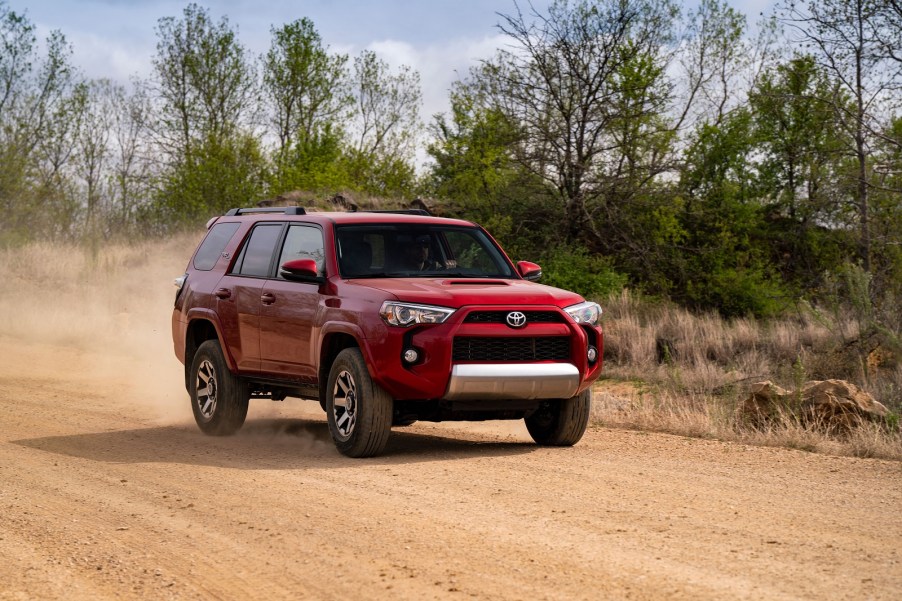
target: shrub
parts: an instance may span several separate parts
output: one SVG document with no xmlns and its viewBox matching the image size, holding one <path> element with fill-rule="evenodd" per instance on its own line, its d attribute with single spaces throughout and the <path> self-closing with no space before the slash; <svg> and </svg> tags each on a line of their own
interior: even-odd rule
<svg viewBox="0 0 902 601">
<path fill-rule="evenodd" d="M 593 255 L 582 248 L 557 247 L 542 258 L 543 276 L 543 283 L 577 292 L 586 298 L 599 298 L 624 289 L 628 277 L 614 270 L 607 259 L 598 255 Z"/>
</svg>

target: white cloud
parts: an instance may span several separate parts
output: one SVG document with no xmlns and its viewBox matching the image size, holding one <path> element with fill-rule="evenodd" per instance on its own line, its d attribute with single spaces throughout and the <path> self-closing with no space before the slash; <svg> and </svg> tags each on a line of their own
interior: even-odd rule
<svg viewBox="0 0 902 601">
<path fill-rule="evenodd" d="M 423 105 L 421 115 L 425 122 L 431 121 L 433 115 L 440 112 L 447 112 L 449 108 L 448 96 L 453 82 L 467 76 L 469 69 L 480 61 L 491 57 L 504 40 L 501 36 L 489 36 L 480 38 L 459 38 L 439 43 L 417 46 L 402 41 L 392 40 L 384 40 L 371 43 L 368 47 L 395 69 L 402 65 L 407 65 L 420 73 L 423 96 Z"/>
<path fill-rule="evenodd" d="M 138 48 L 124 44 L 120 41 L 101 37 L 94 34 L 79 32 L 75 32 L 68 35 L 69 40 L 76 50 L 77 63 L 86 76 L 93 79 L 108 78 L 114 81 L 125 82 L 133 76 L 147 77 L 151 71 L 153 48 Z"/>
</svg>

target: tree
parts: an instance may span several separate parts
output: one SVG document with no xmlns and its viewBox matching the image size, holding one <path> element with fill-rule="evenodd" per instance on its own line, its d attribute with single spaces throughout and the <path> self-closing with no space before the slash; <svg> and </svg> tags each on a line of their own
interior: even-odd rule
<svg viewBox="0 0 902 601">
<path fill-rule="evenodd" d="M 876 145 L 873 170 L 874 180 L 874 192 L 873 196 L 875 257 L 873 263 L 874 284 L 877 290 L 885 291 L 895 303 L 890 308 L 898 320 L 899 312 L 899 303 L 902 299 L 902 115 L 893 118 Z"/>
<path fill-rule="evenodd" d="M 886 0 L 812 0 L 806 3 L 795 0 L 787 0 L 782 6 L 783 21 L 795 31 L 799 42 L 809 46 L 819 64 L 839 83 L 841 93 L 830 98 L 839 117 L 839 123 L 851 140 L 849 152 L 857 164 L 853 197 L 859 224 L 858 255 L 864 269 L 869 272 L 871 261 L 871 207 L 870 192 L 872 175 L 869 170 L 869 159 L 873 151 L 873 134 L 880 130 L 879 113 L 887 108 L 886 103 L 898 103 L 897 91 L 902 83 L 902 63 L 893 59 L 886 47 L 898 48 L 902 41 L 887 30 L 888 23 L 895 22 L 888 16 L 893 4 Z M 851 98 L 851 108 L 847 108 L 844 94 Z"/>
<path fill-rule="evenodd" d="M 354 60 L 351 87 L 354 97 L 353 122 L 349 130 L 350 146 L 347 157 L 351 176 L 357 186 L 368 192 L 378 194 L 404 194 L 412 189 L 415 173 L 411 165 L 420 128 L 419 111 L 422 100 L 419 74 L 407 66 L 401 66 L 395 74 L 391 72 L 388 64 L 371 51 L 364 51 Z"/>
<path fill-rule="evenodd" d="M 748 110 L 738 109 L 729 113 L 720 125 L 701 124 L 685 154 L 686 167 L 682 173 L 679 187 L 684 208 L 679 214 L 680 231 L 675 252 L 667 258 L 663 268 L 670 275 L 673 297 L 682 303 L 698 308 L 716 308 L 725 316 L 768 315 L 781 311 L 787 294 L 772 264 L 768 246 L 762 243 L 764 208 L 757 200 L 760 196 L 752 158 L 756 152 L 752 131 L 752 117 Z"/>
<path fill-rule="evenodd" d="M 265 163 L 258 139 L 246 134 L 240 134 L 222 138 L 211 136 L 200 143 L 195 144 L 184 160 L 162 174 L 157 196 L 154 219 L 166 224 L 197 224 L 212 215 L 220 215 L 232 207 L 247 206 L 249 199 L 259 198 L 263 191 Z"/>
<path fill-rule="evenodd" d="M 149 202 L 152 176 L 156 162 L 151 154 L 148 132 L 151 110 L 151 103 L 146 85 L 138 81 L 133 81 L 130 93 L 120 86 L 114 86 L 111 90 L 113 152 L 110 178 L 114 181 L 110 191 L 110 213 L 109 218 L 112 230 L 125 233 L 136 225 L 139 209 Z"/>
<path fill-rule="evenodd" d="M 837 244 L 846 238 L 837 229 L 846 222 L 846 213 L 840 192 L 834 182 L 843 169 L 843 153 L 846 142 L 835 111 L 835 97 L 835 85 L 809 54 L 793 57 L 763 76 L 748 98 L 753 117 L 753 138 L 758 149 L 756 164 L 771 236 L 774 260 L 781 268 L 786 279 L 806 290 L 813 290 L 820 284 L 824 271 L 838 267 L 846 253 L 855 251 Z"/>
<path fill-rule="evenodd" d="M 885 56 L 896 63 L 902 63 L 902 0 L 884 0 L 885 4 L 879 14 L 877 21 L 874 25 L 876 36 L 883 49 Z"/>
<path fill-rule="evenodd" d="M 329 55 L 328 48 L 323 47 L 321 38 L 312 21 L 304 18 L 272 30 L 272 45 L 263 60 L 263 83 L 273 110 L 273 125 L 279 142 L 278 151 L 280 155 L 292 147 L 295 142 L 308 143 L 328 130 L 335 130 L 351 100 L 346 91 L 348 73 L 346 67 L 347 55 Z"/>
<path fill-rule="evenodd" d="M 451 110 L 450 119 L 443 114 L 436 115 L 430 129 L 434 139 L 426 149 L 435 162 L 431 170 L 432 192 L 441 197 L 450 199 L 469 207 L 480 206 L 491 207 L 489 212 L 496 212 L 499 208 L 496 203 L 502 189 L 513 176 L 514 167 L 511 147 L 519 141 L 520 134 L 516 126 L 508 120 L 506 115 L 496 108 L 484 106 L 475 96 L 479 91 L 458 81 L 450 93 Z"/>
<path fill-rule="evenodd" d="M 678 58 L 678 63 L 684 74 L 685 88 L 682 92 L 683 107 L 674 127 L 681 128 L 689 115 L 693 113 L 715 116 L 709 122 L 720 123 L 724 117 L 730 99 L 737 94 L 736 76 L 743 64 L 749 60 L 748 54 L 749 48 L 744 38 L 746 25 L 744 16 L 724 1 L 714 0 L 703 0 L 687 15 L 687 26 L 683 45 Z"/>
<path fill-rule="evenodd" d="M 651 71 L 660 74 L 660 58 L 664 48 L 672 39 L 671 23 L 678 11 L 669 0 L 557 0 L 549 6 L 547 16 L 534 11 L 529 19 L 517 8 L 516 14 L 503 16 L 499 29 L 509 40 L 509 46 L 470 74 L 480 84 L 493 105 L 522 131 L 521 143 L 516 148 L 516 162 L 553 190 L 563 210 L 566 224 L 566 239 L 571 242 L 587 241 L 595 251 L 605 248 L 608 238 L 600 232 L 589 206 L 603 196 L 607 177 L 618 164 L 621 143 L 611 130 L 622 116 L 617 110 L 617 96 L 627 92 L 639 100 L 640 108 L 633 106 L 633 114 L 647 115 L 657 108 L 658 92 L 646 94 L 644 90 L 629 90 L 616 82 L 626 65 L 653 64 Z"/>
<path fill-rule="evenodd" d="M 68 233 L 73 220 L 63 168 L 72 150 L 72 132 L 74 127 L 71 96 L 76 77 L 70 64 L 71 48 L 60 31 L 51 31 L 45 42 L 45 56 L 39 57 L 34 25 L 25 16 L 11 11 L 4 1 L 0 0 L 0 212 L 4 217 L 0 222 L 0 238 L 27 239 L 39 233 L 50 235 Z M 36 222 L 32 217 L 40 209 L 50 217 Z"/>
<path fill-rule="evenodd" d="M 98 236 L 97 222 L 100 205 L 105 195 L 102 190 L 111 152 L 110 145 L 114 108 L 112 104 L 113 84 L 108 80 L 81 83 L 76 89 L 74 98 L 79 116 L 79 122 L 75 138 L 75 171 L 84 183 L 84 191 L 87 233 L 92 239 Z"/>
<path fill-rule="evenodd" d="M 275 154 L 271 186 L 277 190 L 336 188 L 346 185 L 346 174 L 340 166 L 343 121 L 352 101 L 347 91 L 349 74 L 346 65 L 349 58 L 345 55 L 330 55 L 310 20 L 305 18 L 272 30 L 273 40 L 270 48 L 263 60 L 263 81 L 268 101 L 272 107 L 272 122 L 278 142 Z"/>
<path fill-rule="evenodd" d="M 209 139 L 224 140 L 236 133 L 240 125 L 247 125 L 250 110 L 256 103 L 256 77 L 252 60 L 225 17 L 215 24 L 208 11 L 192 3 L 183 10 L 183 18 L 166 17 L 159 20 L 157 27 L 157 54 L 153 61 L 154 69 L 154 90 L 160 102 L 158 121 L 155 125 L 155 132 L 164 151 L 175 161 L 189 154 L 196 144 L 205 144 Z"/>
<path fill-rule="evenodd" d="M 158 146 L 166 156 L 166 170 L 161 174 L 162 184 L 158 191 L 157 202 L 163 210 L 159 214 L 174 222 L 202 218 L 221 209 L 227 200 L 241 206 L 262 192 L 259 176 L 262 163 L 258 142 L 252 135 L 252 108 L 257 107 L 256 76 L 251 58 L 225 17 L 215 24 L 207 10 L 190 3 L 184 10 L 182 20 L 169 17 L 158 20 L 157 55 L 154 60 L 155 78 L 152 84 L 159 103 L 153 128 Z"/>
<path fill-rule="evenodd" d="M 536 248 L 548 248 L 550 241 L 559 239 L 560 220 L 542 184 L 518 166 L 514 158 L 514 149 L 520 141 L 521 132 L 501 110 L 486 105 L 477 86 L 456 81 L 450 94 L 451 112 L 449 116 L 438 113 L 430 127 L 434 139 L 426 149 L 433 160 L 427 179 L 429 193 L 450 202 L 456 215 L 481 223 L 491 231 L 512 256 L 538 259 Z"/>
</svg>

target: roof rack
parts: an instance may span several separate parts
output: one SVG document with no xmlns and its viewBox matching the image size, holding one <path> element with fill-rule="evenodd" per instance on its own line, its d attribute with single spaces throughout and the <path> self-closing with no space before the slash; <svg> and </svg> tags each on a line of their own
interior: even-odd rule
<svg viewBox="0 0 902 601">
<path fill-rule="evenodd" d="M 266 207 L 234 208 L 229 210 L 224 216 L 236 216 L 254 214 L 273 214 L 296 215 L 306 215 L 307 213 L 304 207 L 294 206 L 286 207 Z M 363 210 L 352 208 L 349 212 L 392 214 L 404 214 L 409 215 L 432 216 L 429 211 L 422 209 L 371 210 Z"/>
<path fill-rule="evenodd" d="M 354 209 L 347 212 L 377 213 L 390 214 L 404 214 L 411 215 L 432 216 L 428 211 L 421 209 L 407 209 L 385 210 L 366 210 Z"/>
<path fill-rule="evenodd" d="M 267 213 L 274 214 L 297 215 L 305 215 L 306 211 L 303 207 L 293 206 L 287 207 L 263 207 L 241 208 L 234 208 L 229 210 L 224 216 L 236 216 L 250 214 Z"/>
</svg>

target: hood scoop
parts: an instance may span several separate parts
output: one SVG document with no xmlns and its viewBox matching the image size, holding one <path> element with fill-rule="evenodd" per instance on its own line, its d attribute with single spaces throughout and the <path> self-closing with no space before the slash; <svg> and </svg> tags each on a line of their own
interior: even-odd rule
<svg viewBox="0 0 902 601">
<path fill-rule="evenodd" d="M 448 280 L 443 283 L 446 285 L 487 286 L 509 286 L 508 282 L 504 280 L 467 279 L 463 279 L 461 280 Z"/>
</svg>

